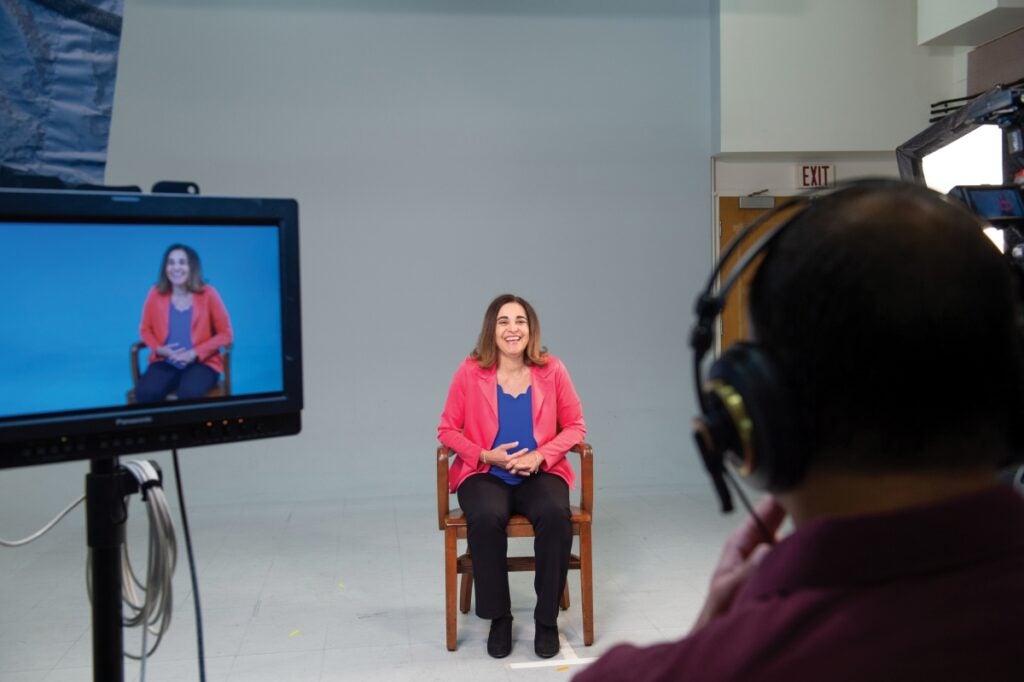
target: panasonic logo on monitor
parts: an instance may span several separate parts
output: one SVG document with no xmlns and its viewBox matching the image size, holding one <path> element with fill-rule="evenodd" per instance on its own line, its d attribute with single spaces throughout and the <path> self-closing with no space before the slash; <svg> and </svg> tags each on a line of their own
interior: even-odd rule
<svg viewBox="0 0 1024 682">
<path fill-rule="evenodd" d="M 142 417 L 124 418 L 115 418 L 115 426 L 127 426 L 143 424 L 149 424 L 153 422 L 152 416 L 140 416 Z"/>
</svg>

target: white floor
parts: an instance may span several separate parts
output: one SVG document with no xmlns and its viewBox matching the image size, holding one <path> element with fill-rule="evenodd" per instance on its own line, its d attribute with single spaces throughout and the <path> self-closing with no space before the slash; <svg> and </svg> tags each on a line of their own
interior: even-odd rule
<svg viewBox="0 0 1024 682">
<path fill-rule="evenodd" d="M 325 682 L 339 680 L 507 680 L 568 679 L 586 662 L 619 641 L 650 642 L 681 637 L 695 616 L 722 539 L 740 516 L 721 517 L 709 490 L 697 485 L 686 491 L 666 487 L 595 491 L 595 643 L 583 646 L 577 572 L 569 572 L 572 606 L 559 617 L 564 646 L 557 658 L 545 662 L 533 654 L 532 573 L 512 574 L 515 649 L 507 659 L 493 660 L 484 651 L 488 624 L 471 614 L 459 616 L 459 650 L 449 653 L 444 646 L 443 544 L 433 496 L 254 506 L 192 506 L 189 511 L 198 568 L 205 639 L 207 680 L 211 682 Z M 0 682 L 88 682 L 92 680 L 90 615 L 85 583 L 84 512 L 78 508 L 48 535 L 25 547 L 0 551 Z M 180 551 L 174 594 L 175 612 L 169 633 L 147 664 L 147 681 L 198 680 L 194 612 L 180 523 L 176 516 Z M 146 513 L 137 499 L 130 506 L 129 547 L 140 564 L 145 562 Z M 139 680 L 139 663 L 127 661 L 125 680 Z M 138 651 L 139 632 L 127 632 L 127 649 Z"/>
</svg>

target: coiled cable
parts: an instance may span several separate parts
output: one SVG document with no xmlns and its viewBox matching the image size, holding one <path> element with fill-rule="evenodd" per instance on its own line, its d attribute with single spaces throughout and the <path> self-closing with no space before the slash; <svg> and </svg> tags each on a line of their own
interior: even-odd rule
<svg viewBox="0 0 1024 682">
<path fill-rule="evenodd" d="M 132 564 L 127 542 L 122 550 L 122 573 L 123 599 L 128 611 L 124 618 L 124 627 L 142 627 L 142 648 L 139 656 L 126 652 L 125 656 L 142 662 L 141 674 L 144 680 L 145 659 L 156 651 L 171 622 L 173 602 L 172 578 L 176 567 L 177 549 L 173 521 L 160 481 L 160 477 L 154 466 L 146 461 L 126 461 L 122 466 L 138 480 L 146 507 L 149 525 L 149 539 L 145 581 L 140 580 Z M 155 637 L 152 647 L 147 649 L 147 634 Z"/>
</svg>

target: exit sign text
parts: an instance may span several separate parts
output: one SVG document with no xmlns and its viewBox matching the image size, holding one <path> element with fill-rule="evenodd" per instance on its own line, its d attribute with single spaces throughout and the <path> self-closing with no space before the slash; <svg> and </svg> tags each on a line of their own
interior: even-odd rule
<svg viewBox="0 0 1024 682">
<path fill-rule="evenodd" d="M 834 164 L 802 164 L 797 166 L 797 186 L 802 189 L 810 188 L 831 187 L 835 182 L 835 168 Z"/>
</svg>

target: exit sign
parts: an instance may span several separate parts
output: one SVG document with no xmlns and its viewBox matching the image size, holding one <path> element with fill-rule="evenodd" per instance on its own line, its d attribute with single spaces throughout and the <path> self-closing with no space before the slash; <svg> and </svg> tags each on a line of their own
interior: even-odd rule
<svg viewBox="0 0 1024 682">
<path fill-rule="evenodd" d="M 835 168 L 834 164 L 802 164 L 797 166 L 797 185 L 800 189 L 829 187 L 835 184 Z"/>
</svg>

